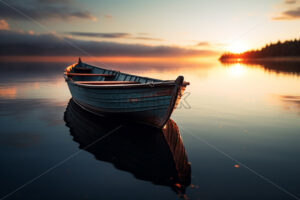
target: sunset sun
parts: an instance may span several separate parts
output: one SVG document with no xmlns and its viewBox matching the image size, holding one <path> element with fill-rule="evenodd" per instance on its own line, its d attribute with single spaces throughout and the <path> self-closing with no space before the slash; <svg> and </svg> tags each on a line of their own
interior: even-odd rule
<svg viewBox="0 0 300 200">
<path fill-rule="evenodd" d="M 229 46 L 228 46 L 227 50 L 233 53 L 241 53 L 247 50 L 247 46 L 242 42 L 236 42 L 234 43 Z"/>
</svg>

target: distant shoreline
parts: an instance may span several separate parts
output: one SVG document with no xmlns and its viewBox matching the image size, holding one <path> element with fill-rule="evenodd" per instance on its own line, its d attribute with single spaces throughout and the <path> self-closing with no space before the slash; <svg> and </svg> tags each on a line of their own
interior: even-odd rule
<svg viewBox="0 0 300 200">
<path fill-rule="evenodd" d="M 283 62 L 299 62 L 300 60 L 300 39 L 295 39 L 293 40 L 288 40 L 284 42 L 280 42 L 268 44 L 264 47 L 258 50 L 251 50 L 241 53 L 235 53 L 227 52 L 222 55 L 219 59 L 221 62 L 230 62 L 234 61 L 232 59 L 239 61 L 248 62 L 272 62 L 276 61 Z"/>
<path fill-rule="evenodd" d="M 298 56 L 296 57 L 274 57 L 256 58 L 222 58 L 218 59 L 222 62 L 254 62 L 286 62 L 300 62 L 300 55 L 298 58 Z"/>
</svg>

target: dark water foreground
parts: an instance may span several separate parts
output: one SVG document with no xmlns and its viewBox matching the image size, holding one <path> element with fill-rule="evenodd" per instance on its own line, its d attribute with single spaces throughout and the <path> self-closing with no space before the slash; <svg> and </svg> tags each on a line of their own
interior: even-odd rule
<svg viewBox="0 0 300 200">
<path fill-rule="evenodd" d="M 187 89 L 182 102 L 173 114 L 172 118 L 165 130 L 155 130 L 142 127 L 124 125 L 117 122 L 100 119 L 82 111 L 70 101 L 70 95 L 61 73 L 67 63 L 1 63 L 0 68 L 0 160 L 0 198 L 9 199 L 176 199 L 180 198 L 199 199 L 284 199 L 286 200 L 300 198 L 300 145 L 300 79 L 297 66 L 269 64 L 265 66 L 263 64 L 247 65 L 236 63 L 224 66 L 218 63 L 126 63 L 112 64 L 115 69 L 158 78 L 169 79 L 175 78 L 181 73 L 191 84 Z"/>
</svg>

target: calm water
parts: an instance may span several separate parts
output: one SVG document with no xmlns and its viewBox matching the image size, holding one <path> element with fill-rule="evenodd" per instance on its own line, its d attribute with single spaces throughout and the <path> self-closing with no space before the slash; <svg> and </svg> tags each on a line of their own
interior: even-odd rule
<svg viewBox="0 0 300 200">
<path fill-rule="evenodd" d="M 0 156 L 1 160 L 0 171 L 0 198 L 13 199 L 179 199 L 178 192 L 182 192 L 170 178 L 177 175 L 171 170 L 173 161 L 167 145 L 161 137 L 163 133 L 143 128 L 131 128 L 119 129 L 106 138 L 105 135 L 118 126 L 112 122 L 97 121 L 75 109 L 70 109 L 70 94 L 62 76 L 63 69 L 68 63 L 1 63 L 0 84 Z M 300 197 L 300 73 L 296 71 L 297 67 L 285 63 L 277 64 L 255 64 L 247 65 L 239 64 L 223 65 L 217 62 L 210 63 L 109 63 L 114 69 L 164 79 L 174 79 L 181 73 L 191 84 L 187 89 L 180 107 L 173 113 L 172 118 L 178 127 L 182 140 L 191 168 L 191 175 L 186 174 L 186 180 L 191 177 L 191 184 L 187 183 L 186 194 L 183 198 L 208 200 L 223 199 L 265 199 L 280 199 L 288 200 Z M 105 137 L 85 151 L 84 147 L 100 137 Z M 139 136 L 153 131 L 145 137 Z"/>
</svg>

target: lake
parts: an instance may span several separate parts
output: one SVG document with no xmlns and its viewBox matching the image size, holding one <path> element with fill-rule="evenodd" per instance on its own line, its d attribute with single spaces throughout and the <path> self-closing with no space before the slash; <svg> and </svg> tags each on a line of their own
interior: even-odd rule
<svg viewBox="0 0 300 200">
<path fill-rule="evenodd" d="M 177 109 L 172 115 L 174 129 L 178 137 L 177 143 L 185 153 L 184 162 L 190 165 L 191 173 L 178 172 L 186 181 L 185 189 L 173 181 L 174 172 L 169 170 L 176 161 L 162 137 L 162 132 L 143 127 L 124 128 L 114 131 L 116 124 L 95 118 L 87 113 L 81 113 L 70 100 L 71 96 L 63 77 L 64 67 L 72 63 L 0 63 L 0 123 L 1 127 L 0 150 L 1 163 L 0 168 L 0 199 L 157 199 L 192 199 L 211 200 L 222 199 L 265 200 L 300 199 L 300 193 L 300 75 L 299 64 L 283 63 L 253 63 L 243 64 L 239 63 L 223 64 L 217 61 L 205 62 L 187 61 L 179 63 L 163 62 L 159 63 L 127 62 L 105 63 L 113 69 L 161 79 L 174 79 L 179 75 L 184 75 L 186 81 L 190 82 Z M 92 142 L 92 147 L 84 148 Z M 104 135 L 112 131 L 111 136 Z M 100 63 L 90 63 L 100 66 Z"/>
</svg>

